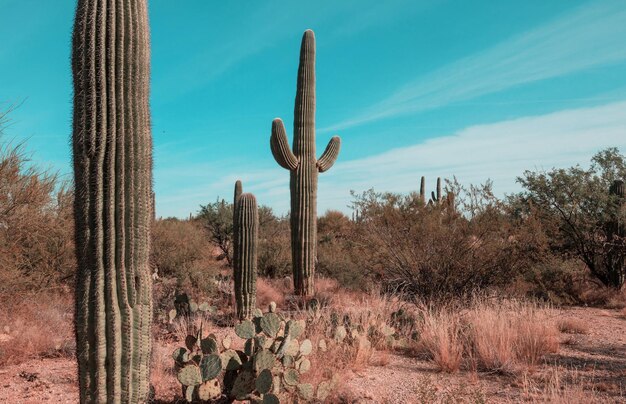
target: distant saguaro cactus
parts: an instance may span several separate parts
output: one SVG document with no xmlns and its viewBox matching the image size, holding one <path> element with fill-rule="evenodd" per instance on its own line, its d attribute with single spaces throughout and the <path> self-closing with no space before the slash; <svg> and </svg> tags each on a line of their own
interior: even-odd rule
<svg viewBox="0 0 626 404">
<path fill-rule="evenodd" d="M 421 177 L 420 186 L 420 201 L 424 204 L 426 203 L 425 188 L 425 177 L 423 176 Z"/>
<path fill-rule="evenodd" d="M 430 202 L 435 205 L 439 205 L 440 204 L 442 200 L 441 187 L 441 178 L 439 177 L 437 178 L 436 195 L 435 192 L 431 192 L 431 200 Z"/>
<path fill-rule="evenodd" d="M 236 233 L 238 229 L 236 221 L 237 219 L 237 209 L 239 197 L 241 196 L 242 192 L 242 182 L 238 179 L 235 184 L 234 190 L 233 207 L 233 240 L 234 240 L 238 237 Z"/>
<path fill-rule="evenodd" d="M 151 344 L 152 298 L 149 259 L 150 242 L 149 231 L 152 213 L 152 146 L 149 105 L 149 26 L 146 0 L 120 0 L 114 1 L 78 0 L 73 31 L 72 54 L 72 68 L 74 88 L 72 144 L 75 188 L 74 208 L 76 252 L 78 265 L 75 299 L 75 321 L 80 399 L 81 403 L 143 403 L 148 399 Z"/>
<path fill-rule="evenodd" d="M 237 317 L 242 320 L 251 317 L 256 305 L 256 281 L 258 249 L 258 211 L 256 199 L 253 194 L 245 193 L 237 195 L 237 190 L 241 191 L 241 184 L 238 180 L 239 187 L 235 188 L 234 230 L 233 249 L 234 282 Z"/>
<path fill-rule="evenodd" d="M 290 171 L 291 213 L 290 212 L 292 263 L 294 278 L 294 290 L 297 295 L 308 296 L 314 294 L 314 279 L 317 237 L 317 188 L 318 174 L 329 170 L 336 160 L 340 149 L 340 138 L 336 136 L 331 139 L 321 157 L 316 160 L 315 127 L 315 39 L 313 31 L 307 29 L 302 38 L 295 105 L 294 120 L 293 153 L 289 147 L 283 122 L 278 117 L 273 121 L 270 142 L 271 150 L 275 159 L 280 166 Z"/>
</svg>

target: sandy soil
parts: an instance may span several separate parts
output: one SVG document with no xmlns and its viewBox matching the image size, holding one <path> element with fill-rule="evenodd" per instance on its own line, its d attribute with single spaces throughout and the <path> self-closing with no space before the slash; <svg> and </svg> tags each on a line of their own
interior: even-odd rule
<svg viewBox="0 0 626 404">
<path fill-rule="evenodd" d="M 463 371 L 452 375 L 438 372 L 432 364 L 426 361 L 393 353 L 375 353 L 370 366 L 349 376 L 342 387 L 343 395 L 358 403 L 382 403 L 487 402 L 491 403 L 520 402 L 595 402 L 626 403 L 626 317 L 618 311 L 587 308 L 572 308 L 555 311 L 555 320 L 571 318 L 583 321 L 588 327 L 587 334 L 561 334 L 561 347 L 558 353 L 549 357 L 542 366 L 510 375 L 488 374 Z M 40 402 L 77 403 L 78 391 L 75 375 L 75 362 L 69 358 L 33 360 L 17 365 L 0 368 L 0 403 L 36 403 Z M 161 403 L 176 402 L 177 386 L 174 377 L 161 370 L 156 390 L 156 397 Z M 163 346 L 162 353 L 168 352 L 169 346 Z M 546 386 L 554 388 L 546 393 Z"/>
</svg>

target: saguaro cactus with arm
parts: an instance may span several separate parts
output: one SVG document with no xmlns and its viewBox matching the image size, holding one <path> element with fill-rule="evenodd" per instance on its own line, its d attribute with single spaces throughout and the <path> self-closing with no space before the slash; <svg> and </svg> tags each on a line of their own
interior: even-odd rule
<svg viewBox="0 0 626 404">
<path fill-rule="evenodd" d="M 247 193 L 243 193 L 235 197 L 235 205 L 233 250 L 234 284 L 236 304 L 236 314 L 239 319 L 250 318 L 256 306 L 256 279 L 258 252 L 258 231 L 259 227 L 258 218 L 258 211 L 256 199 L 253 194 Z"/>
<path fill-rule="evenodd" d="M 291 231 L 292 264 L 294 277 L 294 290 L 297 295 L 309 296 L 314 293 L 314 276 L 316 256 L 317 228 L 317 187 L 318 173 L 324 172 L 331 168 L 337 158 L 340 147 L 340 138 L 336 136 L 331 139 L 321 157 L 316 159 L 315 130 L 315 40 L 313 31 L 307 30 L 303 35 L 300 54 L 300 62 L 298 71 L 294 118 L 293 152 L 289 147 L 283 122 L 278 118 L 273 121 L 270 142 L 271 150 L 277 163 L 284 168 L 290 170 L 291 214 L 290 213 Z"/>
<path fill-rule="evenodd" d="M 76 190 L 74 204 L 76 251 L 78 265 L 75 299 L 75 321 L 80 402 L 138 403 L 147 401 L 151 347 L 150 329 L 152 317 L 151 282 L 149 262 L 149 231 L 152 213 L 152 147 L 149 106 L 149 26 L 146 0 L 79 0 L 76 10 L 72 47 L 72 66 L 74 89 L 72 150 Z"/>
</svg>

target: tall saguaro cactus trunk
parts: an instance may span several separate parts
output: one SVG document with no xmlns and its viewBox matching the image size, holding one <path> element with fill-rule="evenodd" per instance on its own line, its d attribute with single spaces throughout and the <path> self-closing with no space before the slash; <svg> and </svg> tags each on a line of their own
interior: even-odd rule
<svg viewBox="0 0 626 404">
<path fill-rule="evenodd" d="M 234 212 L 233 251 L 234 283 L 237 317 L 241 320 L 252 317 L 252 313 L 256 306 L 256 280 L 258 253 L 258 231 L 259 227 L 257 202 L 255 196 L 249 193 L 241 193 L 241 184 L 238 180 L 235 190 Z"/>
<path fill-rule="evenodd" d="M 149 32 L 146 0 L 78 0 L 73 34 L 72 63 L 74 86 L 73 132 L 72 140 L 75 185 L 76 189 L 74 207 L 78 269 L 75 298 L 75 321 L 80 392 L 80 402 L 85 403 L 131 403 L 146 402 L 149 390 L 149 368 L 151 349 L 150 329 L 152 316 L 151 281 L 149 266 L 149 232 L 152 208 L 152 147 L 149 106 Z"/>
<path fill-rule="evenodd" d="M 284 168 L 290 170 L 291 212 L 291 247 L 295 294 L 303 296 L 311 296 L 314 292 L 314 277 L 316 257 L 317 231 L 317 192 L 318 172 L 324 172 L 331 168 L 337 158 L 340 147 L 340 138 L 336 136 L 331 139 L 321 157 L 316 159 L 315 130 L 315 37 L 313 31 L 307 30 L 302 37 L 297 83 L 294 118 L 293 152 L 289 147 L 283 122 L 278 118 L 273 121 L 270 142 L 271 150 L 278 164 Z"/>
</svg>

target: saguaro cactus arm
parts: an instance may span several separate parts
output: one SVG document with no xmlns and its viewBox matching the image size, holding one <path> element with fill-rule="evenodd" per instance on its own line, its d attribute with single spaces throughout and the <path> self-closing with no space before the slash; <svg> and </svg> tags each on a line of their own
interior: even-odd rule
<svg viewBox="0 0 626 404">
<path fill-rule="evenodd" d="M 333 166 L 338 156 L 340 150 L 341 142 L 340 138 L 338 136 L 334 136 L 329 142 L 325 150 L 320 158 L 317 162 L 318 171 L 321 173 L 325 172 Z"/>
<path fill-rule="evenodd" d="M 275 118 L 272 123 L 272 128 L 270 140 L 270 145 L 272 153 L 277 163 L 282 167 L 289 170 L 296 170 L 298 167 L 298 158 L 294 155 L 289 146 L 283 122 L 280 118 Z"/>
</svg>

